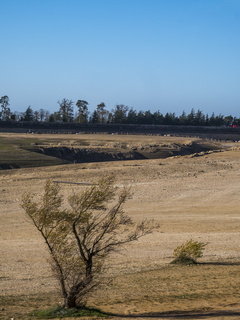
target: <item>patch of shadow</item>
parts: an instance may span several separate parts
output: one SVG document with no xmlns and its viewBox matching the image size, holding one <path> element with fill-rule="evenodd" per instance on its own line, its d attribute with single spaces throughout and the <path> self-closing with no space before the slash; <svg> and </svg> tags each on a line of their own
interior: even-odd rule
<svg viewBox="0 0 240 320">
<path fill-rule="evenodd" d="M 137 160 L 146 159 L 146 157 L 140 153 L 135 151 L 122 152 L 106 151 L 95 149 L 81 149 L 77 148 L 59 147 L 44 147 L 46 148 L 40 147 L 37 152 L 39 152 L 51 156 L 59 158 L 76 163 L 100 162 L 108 161 L 131 160 Z M 36 149 L 32 150 L 36 152 Z"/>
<path fill-rule="evenodd" d="M 238 261 L 219 261 L 217 262 L 199 262 L 196 264 L 201 265 L 209 265 L 224 266 L 240 266 L 240 262 Z"/>
<path fill-rule="evenodd" d="M 240 311 L 238 310 L 221 310 L 201 311 L 202 310 L 197 311 L 193 310 L 195 311 L 177 311 L 161 312 L 145 313 L 133 315 L 128 315 L 114 314 L 114 316 L 116 316 L 120 318 L 129 319 L 139 319 L 137 318 L 144 319 L 196 319 L 203 319 L 223 317 L 229 317 L 227 318 L 239 316 L 240 318 Z"/>
<path fill-rule="evenodd" d="M 5 163 L 0 163 L 0 170 L 15 169 L 21 168 L 19 166 L 15 164 Z"/>
</svg>

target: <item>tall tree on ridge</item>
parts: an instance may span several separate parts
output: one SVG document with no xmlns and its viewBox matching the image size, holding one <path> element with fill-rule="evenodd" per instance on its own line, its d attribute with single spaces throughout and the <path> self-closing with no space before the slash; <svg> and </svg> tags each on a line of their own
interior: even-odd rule
<svg viewBox="0 0 240 320">
<path fill-rule="evenodd" d="M 61 121 L 66 122 L 72 122 L 73 120 L 73 101 L 65 98 L 60 101 L 58 101 L 59 107 L 59 112 L 61 120 Z"/>
<path fill-rule="evenodd" d="M 10 105 L 9 102 L 9 97 L 7 95 L 0 97 L 0 103 L 2 110 L 0 113 L 0 119 L 4 121 L 9 120 L 10 120 L 11 116 L 11 114 L 9 106 Z"/>
<path fill-rule="evenodd" d="M 88 113 L 89 115 L 88 106 L 88 102 L 84 100 L 78 100 L 76 104 L 76 105 L 78 108 L 77 122 L 82 123 L 87 123 L 88 119 Z"/>
<path fill-rule="evenodd" d="M 26 121 L 33 121 L 34 119 L 34 114 L 32 109 L 31 106 L 29 106 L 24 113 L 24 115 L 23 120 Z"/>
<path fill-rule="evenodd" d="M 97 110 L 96 110 L 99 116 L 100 121 L 101 123 L 105 123 L 106 122 L 107 114 L 108 116 L 108 111 L 106 110 L 106 106 L 104 102 L 101 102 L 101 103 L 97 105 Z"/>
</svg>

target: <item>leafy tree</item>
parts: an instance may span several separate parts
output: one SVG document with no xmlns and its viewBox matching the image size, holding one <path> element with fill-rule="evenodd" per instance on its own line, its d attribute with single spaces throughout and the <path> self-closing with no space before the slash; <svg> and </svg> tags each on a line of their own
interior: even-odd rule
<svg viewBox="0 0 240 320">
<path fill-rule="evenodd" d="M 195 114 L 194 125 L 201 126 L 205 125 L 205 117 L 202 111 L 198 109 L 197 113 Z"/>
<path fill-rule="evenodd" d="M 42 108 L 38 111 L 39 113 L 39 119 L 41 122 L 47 120 L 47 116 L 49 112 L 46 110 Z"/>
<path fill-rule="evenodd" d="M 205 119 L 205 126 L 209 126 L 209 116 L 210 115 L 206 114 Z"/>
<path fill-rule="evenodd" d="M 100 123 L 105 123 L 107 120 L 108 115 L 108 111 L 106 110 L 106 106 L 104 102 L 101 102 L 101 103 L 97 105 L 97 109 L 96 110 L 98 114 L 100 121 Z"/>
<path fill-rule="evenodd" d="M 51 122 L 58 122 L 62 121 L 62 119 L 59 111 L 57 112 L 55 112 L 49 115 L 49 117 L 48 121 Z"/>
<path fill-rule="evenodd" d="M 15 121 L 19 121 L 23 120 L 24 116 L 25 115 L 21 112 L 15 111 L 13 114 L 13 115 L 15 119 Z"/>
<path fill-rule="evenodd" d="M 235 125 L 239 126 L 240 124 L 240 119 L 238 118 L 234 118 L 234 120 L 232 124 Z"/>
<path fill-rule="evenodd" d="M 144 122 L 145 116 L 144 111 L 139 111 L 137 114 L 137 123 L 140 124 L 144 124 Z"/>
<path fill-rule="evenodd" d="M 35 201 L 33 195 L 29 194 L 25 195 L 23 199 L 22 205 L 27 215 L 41 234 L 45 241 L 49 252 L 51 256 L 51 263 L 54 274 L 60 285 L 65 308 L 74 308 L 77 304 L 83 306 L 87 295 L 97 284 L 107 257 L 121 246 L 127 243 L 134 241 L 147 234 L 152 232 L 156 225 L 151 221 L 143 221 L 138 224 L 134 224 L 128 215 L 125 214 L 122 208 L 125 201 L 129 198 L 130 194 L 129 190 L 125 188 L 117 194 L 117 189 L 113 186 L 114 181 L 113 177 L 107 176 L 94 185 L 79 194 L 74 194 L 69 197 L 68 202 L 69 206 L 64 208 L 63 205 L 64 200 L 61 195 L 59 185 L 49 180 L 46 182 L 45 191 L 39 202 Z"/>
<path fill-rule="evenodd" d="M 59 107 L 59 113 L 61 121 L 66 122 L 72 122 L 73 120 L 73 104 L 74 104 L 72 100 L 66 99 L 65 98 L 60 101 L 58 101 Z"/>
<path fill-rule="evenodd" d="M 50 112 L 47 110 L 45 110 L 45 119 L 43 120 L 48 121 L 49 121 L 50 116 Z M 41 109 L 40 111 L 40 117 L 41 115 Z"/>
<path fill-rule="evenodd" d="M 88 119 L 88 113 L 89 115 L 88 106 L 88 102 L 84 100 L 78 100 L 76 104 L 76 105 L 78 108 L 77 122 L 84 123 L 86 123 Z"/>
<path fill-rule="evenodd" d="M 4 121 L 9 120 L 10 120 L 11 116 L 11 114 L 9 106 L 9 97 L 7 95 L 0 97 L 0 105 L 2 109 L 0 113 L 0 119 Z"/>
<path fill-rule="evenodd" d="M 164 116 L 159 112 L 161 111 L 156 111 L 155 113 L 154 111 L 153 118 L 153 123 L 155 124 L 159 124 L 157 125 L 163 124 L 164 118 Z"/>
<path fill-rule="evenodd" d="M 214 125 L 217 126 L 223 126 L 224 124 L 224 116 L 221 114 L 219 114 L 219 115 L 215 117 L 215 121 Z"/>
<path fill-rule="evenodd" d="M 219 114 L 221 115 L 215 116 L 215 115 L 213 112 L 211 116 L 209 119 L 209 125 L 212 126 L 220 126 L 224 125 L 224 119 L 223 115 Z"/>
<path fill-rule="evenodd" d="M 10 117 L 12 121 L 16 121 L 16 115 L 13 113 L 12 112 Z"/>
<path fill-rule="evenodd" d="M 113 122 L 116 123 L 126 123 L 127 117 L 127 113 L 129 108 L 126 106 L 121 104 L 117 104 L 119 105 L 116 105 L 114 110 L 112 111 L 113 115 Z"/>
<path fill-rule="evenodd" d="M 190 125 L 194 125 L 194 123 L 196 115 L 194 108 L 192 108 L 190 113 L 188 114 L 187 119 L 187 124 Z"/>
<path fill-rule="evenodd" d="M 55 119 L 54 114 L 50 114 L 48 120 L 48 122 L 55 122 Z"/>
<path fill-rule="evenodd" d="M 112 112 L 108 112 L 107 123 L 113 123 L 114 122 L 113 119 L 113 113 Z"/>
<path fill-rule="evenodd" d="M 188 121 L 188 119 L 185 111 L 183 111 L 179 118 L 179 124 L 182 125 L 186 125 Z"/>
<path fill-rule="evenodd" d="M 144 112 L 144 123 L 147 124 L 153 124 L 154 122 L 154 120 L 153 115 L 150 110 L 148 110 Z"/>
<path fill-rule="evenodd" d="M 229 116 L 225 116 L 223 120 L 224 120 L 224 124 L 227 126 L 233 125 L 232 124 L 234 120 L 234 119 L 230 114 Z"/>
<path fill-rule="evenodd" d="M 31 106 L 29 106 L 24 113 L 23 121 L 33 121 L 34 119 L 34 114 L 32 109 Z"/>
<path fill-rule="evenodd" d="M 168 125 L 172 125 L 177 124 L 177 119 L 178 119 L 175 114 L 176 113 L 166 113 L 164 119 L 164 124 Z"/>
<path fill-rule="evenodd" d="M 214 126 L 215 122 L 215 116 L 214 111 L 211 116 L 209 118 L 208 122 L 209 126 Z"/>
<path fill-rule="evenodd" d="M 33 112 L 34 117 L 34 121 L 38 122 L 40 119 L 40 115 L 38 110 L 37 110 Z"/>
<path fill-rule="evenodd" d="M 93 123 L 99 123 L 100 121 L 99 115 L 97 111 L 95 110 L 94 110 L 90 119 L 90 122 Z"/>
<path fill-rule="evenodd" d="M 127 123 L 132 124 L 137 124 L 138 122 L 138 116 L 136 110 L 135 111 L 132 107 L 128 112 L 127 119 Z"/>
</svg>

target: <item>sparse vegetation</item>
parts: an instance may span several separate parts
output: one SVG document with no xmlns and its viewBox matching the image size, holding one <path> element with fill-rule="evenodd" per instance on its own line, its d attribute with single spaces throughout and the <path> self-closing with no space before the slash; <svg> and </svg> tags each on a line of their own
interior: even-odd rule
<svg viewBox="0 0 240 320">
<path fill-rule="evenodd" d="M 203 252 L 207 244 L 203 242 L 191 240 L 188 240 L 184 243 L 176 248 L 174 250 L 173 254 L 175 258 L 172 262 L 174 264 L 195 264 L 197 263 L 197 259 L 203 256 Z"/>
<path fill-rule="evenodd" d="M 159 314 L 176 311 L 179 317 L 185 317 L 183 312 L 204 317 L 207 310 L 217 316 L 220 309 L 229 313 L 226 319 L 234 318 L 233 313 L 239 309 L 240 280 L 238 276 L 239 272 L 239 242 L 236 238 L 236 211 L 239 205 L 239 196 L 235 191 L 239 189 L 239 181 L 236 177 L 239 170 L 238 161 L 240 154 L 239 145 L 235 142 L 234 149 L 227 152 L 206 154 L 202 157 L 177 157 L 169 159 L 106 163 L 48 167 L 44 168 L 1 171 L 1 199 L 0 203 L 1 213 L 1 271 L 0 284 L 2 292 L 0 299 L 0 320 L 19 319 L 33 320 L 37 318 L 29 314 L 37 310 L 46 310 L 60 305 L 59 292 L 56 288 L 56 283 L 46 262 L 47 250 L 33 226 L 27 222 L 19 207 L 20 196 L 27 192 L 33 192 L 37 195 L 41 194 L 45 178 L 68 182 L 60 185 L 65 199 L 72 194 L 73 189 L 82 191 L 82 183 L 91 183 L 107 172 L 117 176 L 117 185 L 130 185 L 135 196 L 123 206 L 135 221 L 139 221 L 145 216 L 161 220 L 161 232 L 148 236 L 140 241 L 127 246 L 120 254 L 113 254 L 109 260 L 111 264 L 105 275 L 107 281 L 90 294 L 87 306 L 124 317 L 130 314 L 140 318 L 143 314 L 158 318 Z M 113 144 L 116 140 L 139 147 L 136 138 L 143 145 L 153 145 L 158 138 L 146 136 L 100 135 L 64 135 L 0 134 L 6 142 L 8 138 L 15 142 L 19 139 L 41 139 L 35 143 L 46 142 L 53 145 L 94 145 Z M 204 262 L 195 267 L 166 263 L 171 260 L 173 249 L 190 238 L 212 243 L 209 249 L 204 251 Z M 169 145 L 180 138 L 166 136 L 161 138 Z M 86 319 L 96 318 L 99 316 L 90 316 Z M 185 138 L 187 145 L 191 139 Z M 230 199 L 234 206 L 229 206 Z M 186 236 L 191 231 L 192 237 Z M 81 183 L 73 186 L 73 182 Z"/>
<path fill-rule="evenodd" d="M 121 246 L 125 244 L 136 240 L 145 235 L 150 233 L 158 225 L 146 220 L 135 225 L 128 215 L 124 214 L 122 207 L 130 195 L 130 191 L 125 188 L 117 195 L 117 189 L 113 186 L 114 180 L 113 176 L 107 176 L 98 181 L 98 183 L 81 193 L 71 195 L 68 200 L 69 208 L 63 208 L 63 200 L 61 195 L 59 186 L 55 183 L 49 180 L 46 182 L 44 194 L 39 202 L 36 202 L 31 194 L 26 194 L 23 198 L 22 206 L 24 210 L 44 239 L 51 257 L 51 264 L 53 272 L 60 285 L 64 308 L 74 308 L 77 306 L 84 306 L 87 294 L 90 292 L 98 285 L 99 277 L 103 269 L 104 262 L 111 252 L 115 251 Z"/>
</svg>

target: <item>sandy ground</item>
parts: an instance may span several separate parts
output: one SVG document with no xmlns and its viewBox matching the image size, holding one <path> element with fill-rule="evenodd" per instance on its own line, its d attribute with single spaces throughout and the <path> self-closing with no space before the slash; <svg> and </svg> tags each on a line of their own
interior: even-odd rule
<svg viewBox="0 0 240 320">
<path fill-rule="evenodd" d="M 32 224 L 28 221 L 21 206 L 22 195 L 27 192 L 41 193 L 46 179 L 70 182 L 94 182 L 103 175 L 115 173 L 116 183 L 120 188 L 125 185 L 131 185 L 133 196 L 125 205 L 125 211 L 136 221 L 147 218 L 154 219 L 162 225 L 159 230 L 125 247 L 120 254 L 116 254 L 108 261 L 109 267 L 107 276 L 113 279 L 112 285 L 99 290 L 89 301 L 94 305 L 115 313 L 139 316 L 145 314 L 144 318 L 162 318 L 162 313 L 170 311 L 183 312 L 205 311 L 207 319 L 240 319 L 240 313 L 240 272 L 240 216 L 239 212 L 240 202 L 240 151 L 236 143 L 234 150 L 207 154 L 197 157 L 185 156 L 154 160 L 68 165 L 43 168 L 8 170 L 0 172 L 0 296 L 4 297 L 21 295 L 48 294 L 56 291 L 56 285 L 47 262 L 48 254 L 44 243 Z M 200 241 L 208 242 L 201 265 L 196 267 L 183 267 L 169 266 L 169 262 L 173 259 L 173 249 L 190 238 Z M 61 184 L 63 195 L 69 195 L 75 190 L 84 190 L 84 185 Z M 190 299 L 182 297 L 185 291 L 189 295 L 197 292 L 198 296 Z M 186 315 L 181 319 L 201 319 L 194 314 Z M 7 320 L 11 305 L 3 315 Z M 167 318 L 178 318 L 177 314 Z"/>
</svg>

